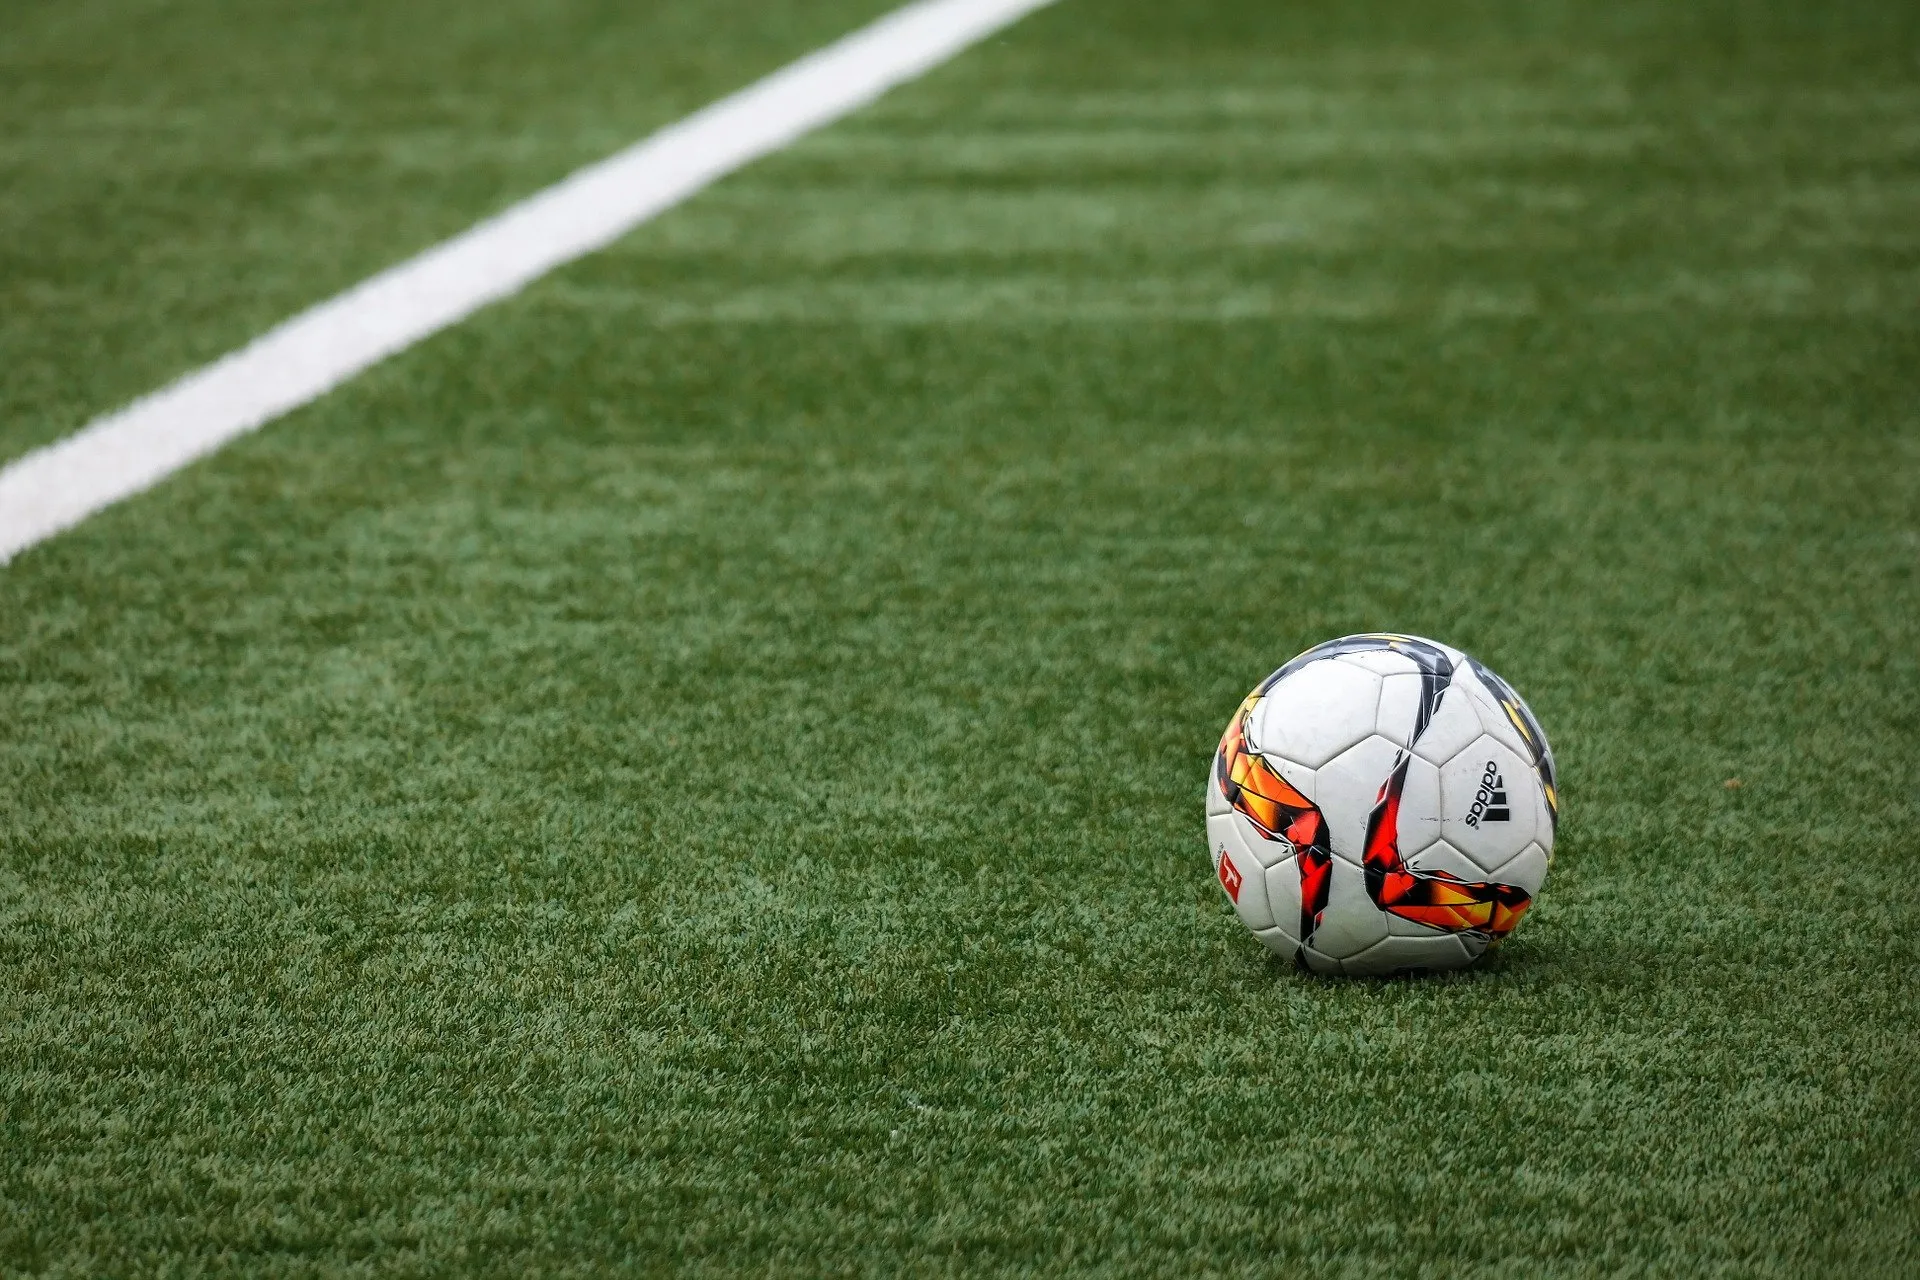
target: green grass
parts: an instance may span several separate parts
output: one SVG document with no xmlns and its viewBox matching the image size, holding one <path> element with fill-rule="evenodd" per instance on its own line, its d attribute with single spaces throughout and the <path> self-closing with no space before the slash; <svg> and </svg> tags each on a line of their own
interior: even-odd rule
<svg viewBox="0 0 1920 1280">
<path fill-rule="evenodd" d="M 1909 1275 L 1920 1269 L 1920 627 L 1920 19 L 1896 6 L 1263 5 L 1074 0 L 0 572 L 0 1273 L 586 1272 Z M 1217 732 L 1247 686 L 1311 641 L 1374 626 L 1418 630 L 1470 648 L 1519 685 L 1554 736 L 1567 802 L 1554 875 L 1523 929 L 1485 966 L 1454 978 L 1338 983 L 1295 976 L 1234 922 L 1207 874 L 1200 791 Z M 764 34 L 744 8 L 721 23 L 740 43 L 694 76 L 630 20 L 582 7 L 522 101 L 462 115 L 544 25 L 533 9 L 397 27 L 380 65 L 446 108 L 450 154 L 480 156 L 536 118 L 572 139 L 551 158 L 445 170 L 429 195 L 349 166 L 285 175 L 271 200 L 238 177 L 201 180 L 299 251 L 267 298 L 239 303 L 216 236 L 153 278 L 110 263 L 154 248 L 139 218 L 73 261 L 61 307 L 0 274 L 34 311 L 0 320 L 15 443 L 49 437 L 297 306 L 614 142 L 596 93 L 635 131 L 856 20 L 825 5 Z M 279 28 L 207 4 L 172 17 L 184 67 L 127 53 L 111 86 L 34 70 L 25 130 L 54 138 L 71 103 L 174 94 Z M 341 139 L 416 110 L 343 69 L 283 88 L 293 119 L 354 99 Z M 52 243 L 54 210 L 96 206 L 56 156 L 2 207 Z M 470 21 L 504 62 L 407 70 L 409 45 Z M 163 164 L 186 165 L 248 122 L 211 114 L 183 124 Z M 351 262 L 320 252 L 347 204 L 381 211 Z M 650 17 L 689 40 L 705 29 L 690 6 Z M 172 299 L 198 318 L 148 351 Z M 104 334 L 106 362 L 46 333 Z"/>
<path fill-rule="evenodd" d="M 387 6 L 356 0 L 263 4 L 226 0 L 13 0 L 0 22 L 0 349 L 0 459 L 55 439 L 186 369 L 218 357 L 281 320 L 828 41 L 885 9 L 885 0 L 755 0 L 751 6 L 660 0 L 640 6 L 604 0 L 413 0 Z"/>
</svg>

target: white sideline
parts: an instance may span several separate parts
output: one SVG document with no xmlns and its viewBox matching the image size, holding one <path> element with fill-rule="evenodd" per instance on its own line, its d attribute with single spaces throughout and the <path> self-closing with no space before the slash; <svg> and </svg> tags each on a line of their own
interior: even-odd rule
<svg viewBox="0 0 1920 1280">
<path fill-rule="evenodd" d="M 733 171 L 878 98 L 1052 0 L 922 0 L 912 3 L 549 187 L 490 219 L 291 318 L 223 358 L 0 469 L 0 563 L 322 394 L 384 358 L 519 290 L 544 273 L 603 246 Z"/>
</svg>

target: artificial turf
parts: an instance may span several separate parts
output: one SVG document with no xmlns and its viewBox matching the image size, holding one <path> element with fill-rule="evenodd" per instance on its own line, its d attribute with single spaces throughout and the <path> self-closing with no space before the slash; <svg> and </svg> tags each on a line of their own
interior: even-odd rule
<svg viewBox="0 0 1920 1280">
<path fill-rule="evenodd" d="M 15 0 L 0 17 L 0 448 L 0 458 L 12 457 L 243 343 L 269 326 L 733 90 L 885 11 L 886 0 L 762 0 L 722 7 L 693 0 L 545 0 L 416 0 L 384 5 L 357 0 L 241 4 L 239 0 Z"/>
<path fill-rule="evenodd" d="M 0 572 L 0 1273 L 966 1272 L 1899 1275 L 1919 1270 L 1920 586 L 1920 14 L 1887 5 L 1262 4 L 1073 0 Z M 1274 962 L 1226 911 L 1204 856 L 1200 791 L 1217 732 L 1247 686 L 1309 642 L 1376 626 L 1425 632 L 1471 649 L 1519 685 L 1555 739 L 1566 807 L 1553 877 L 1519 934 L 1467 975 L 1388 982 L 1319 982 Z M 208 237 L 158 286 L 73 268 L 43 318 L 0 321 L 18 451 L 143 388 L 48 331 L 137 346 L 166 298 L 241 296 Z M 406 252 L 587 147 L 423 195 L 349 165 L 288 184 L 261 216 L 292 246 L 367 203 L 366 258 Z M 518 109 L 459 114 L 514 68 L 430 62 L 452 148 L 484 153 Z M 174 12 L 176 44 L 218 65 L 279 28 L 208 3 Z M 575 37 L 607 85 L 624 54 L 663 78 L 674 55 L 586 7 Z M 236 340 L 234 307 L 210 306 L 136 373 Z M 699 82 L 716 93 L 780 60 L 745 5 L 725 17 L 757 52 Z M 527 109 L 579 125 L 593 97 L 552 64 Z M 183 167 L 246 124 L 209 108 L 168 144 Z M 319 253 L 269 283 L 289 308 L 343 282 Z M 285 89 L 302 116 L 371 92 L 346 72 Z M 164 97 L 198 72 L 129 56 L 119 68 Z M 92 199 L 80 188 L 3 205 L 27 224 Z M 500 50 L 539 12 L 481 8 Z M 675 94 L 615 84 L 641 126 Z M 786 31 L 858 20 L 831 6 L 793 7 Z M 162 187 L 168 216 L 201 226 L 187 193 Z"/>
</svg>

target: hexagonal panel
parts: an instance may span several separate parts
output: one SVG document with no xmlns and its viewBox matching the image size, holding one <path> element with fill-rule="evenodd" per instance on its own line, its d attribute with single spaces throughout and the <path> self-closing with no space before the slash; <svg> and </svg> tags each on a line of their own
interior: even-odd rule
<svg viewBox="0 0 1920 1280">
<path fill-rule="evenodd" d="M 1549 860 L 1546 852 L 1538 843 L 1534 843 L 1492 873 L 1492 878 L 1499 882 L 1518 886 L 1531 895 L 1537 895 L 1544 885 L 1549 869 Z"/>
<path fill-rule="evenodd" d="M 1372 733 L 1378 708 L 1381 678 L 1365 670 L 1333 659 L 1312 663 L 1278 683 L 1256 706 L 1247 724 L 1248 745 L 1262 754 L 1314 769 Z"/>
<path fill-rule="evenodd" d="M 1217 881 L 1233 905 L 1236 913 L 1248 928 L 1256 931 L 1269 928 L 1275 925 L 1266 890 L 1265 867 L 1249 851 L 1239 827 L 1237 815 L 1225 815 L 1208 819 L 1209 844 Z"/>
<path fill-rule="evenodd" d="M 1422 852 L 1407 859 L 1410 869 L 1430 873 L 1444 873 L 1469 882 L 1479 882 L 1490 878 L 1500 880 L 1504 877 L 1490 874 L 1444 841 L 1437 841 Z M 1451 936 L 1450 931 L 1389 914 L 1388 923 L 1390 935 L 1404 937 L 1436 937 Z"/>
<path fill-rule="evenodd" d="M 1297 946 L 1301 897 L 1299 869 L 1296 858 L 1287 858 L 1266 868 L 1264 872 L 1267 898 L 1277 929 L 1284 933 L 1291 943 Z"/>
<path fill-rule="evenodd" d="M 1357 954 L 1388 936 L 1384 915 L 1366 894 L 1363 871 L 1336 858 L 1332 867 L 1332 883 L 1328 904 L 1321 921 L 1309 942 L 1315 950 L 1330 958 L 1341 959 Z"/>
<path fill-rule="evenodd" d="M 1298 949 L 1297 942 L 1278 928 L 1256 932 L 1255 936 L 1271 951 L 1277 956 L 1287 959 L 1293 959 Z"/>
<path fill-rule="evenodd" d="M 1380 736 L 1370 736 L 1316 771 L 1317 793 L 1315 799 L 1327 821 L 1332 851 L 1357 866 L 1361 863 L 1368 817 L 1402 752 L 1396 744 Z M 1422 849 L 1440 836 L 1440 792 L 1437 769 L 1417 757 L 1411 758 L 1400 809 L 1400 847 L 1403 858 Z"/>
<path fill-rule="evenodd" d="M 1226 813 L 1231 811 L 1231 805 L 1221 787 L 1219 769 L 1219 758 L 1217 753 L 1210 764 L 1205 791 L 1205 813 L 1210 817 Z"/>
<path fill-rule="evenodd" d="M 1540 806 L 1535 840 L 1542 847 L 1550 862 L 1557 831 L 1556 818 L 1549 806 L 1543 802 Z"/>
<path fill-rule="evenodd" d="M 1398 972 L 1427 970 L 1432 971 L 1458 969 L 1470 963 L 1472 958 L 1452 934 L 1430 937 L 1391 936 L 1343 962 L 1344 972 L 1357 976 L 1385 976 Z"/>
<path fill-rule="evenodd" d="M 1507 862 L 1536 840 L 1540 808 L 1545 804 L 1531 766 L 1511 748 L 1492 737 L 1484 735 L 1440 768 L 1441 837 L 1487 873 Z"/>
<path fill-rule="evenodd" d="M 1325 955 L 1310 946 L 1300 946 L 1295 953 L 1311 972 L 1323 976 L 1335 976 L 1343 972 L 1339 960 Z"/>
</svg>

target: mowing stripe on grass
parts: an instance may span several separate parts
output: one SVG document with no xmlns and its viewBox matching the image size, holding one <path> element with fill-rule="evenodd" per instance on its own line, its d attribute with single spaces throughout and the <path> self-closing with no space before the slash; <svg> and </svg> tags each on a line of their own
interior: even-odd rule
<svg viewBox="0 0 1920 1280">
<path fill-rule="evenodd" d="M 234 438 L 308 402 L 372 365 L 513 292 L 559 266 L 595 250 L 735 170 L 874 100 L 1052 0 L 924 0 L 908 5 L 736 93 L 567 178 L 458 235 L 282 323 L 246 346 L 0 470 L 0 563 L 121 499 L 136 494 Z"/>
</svg>

